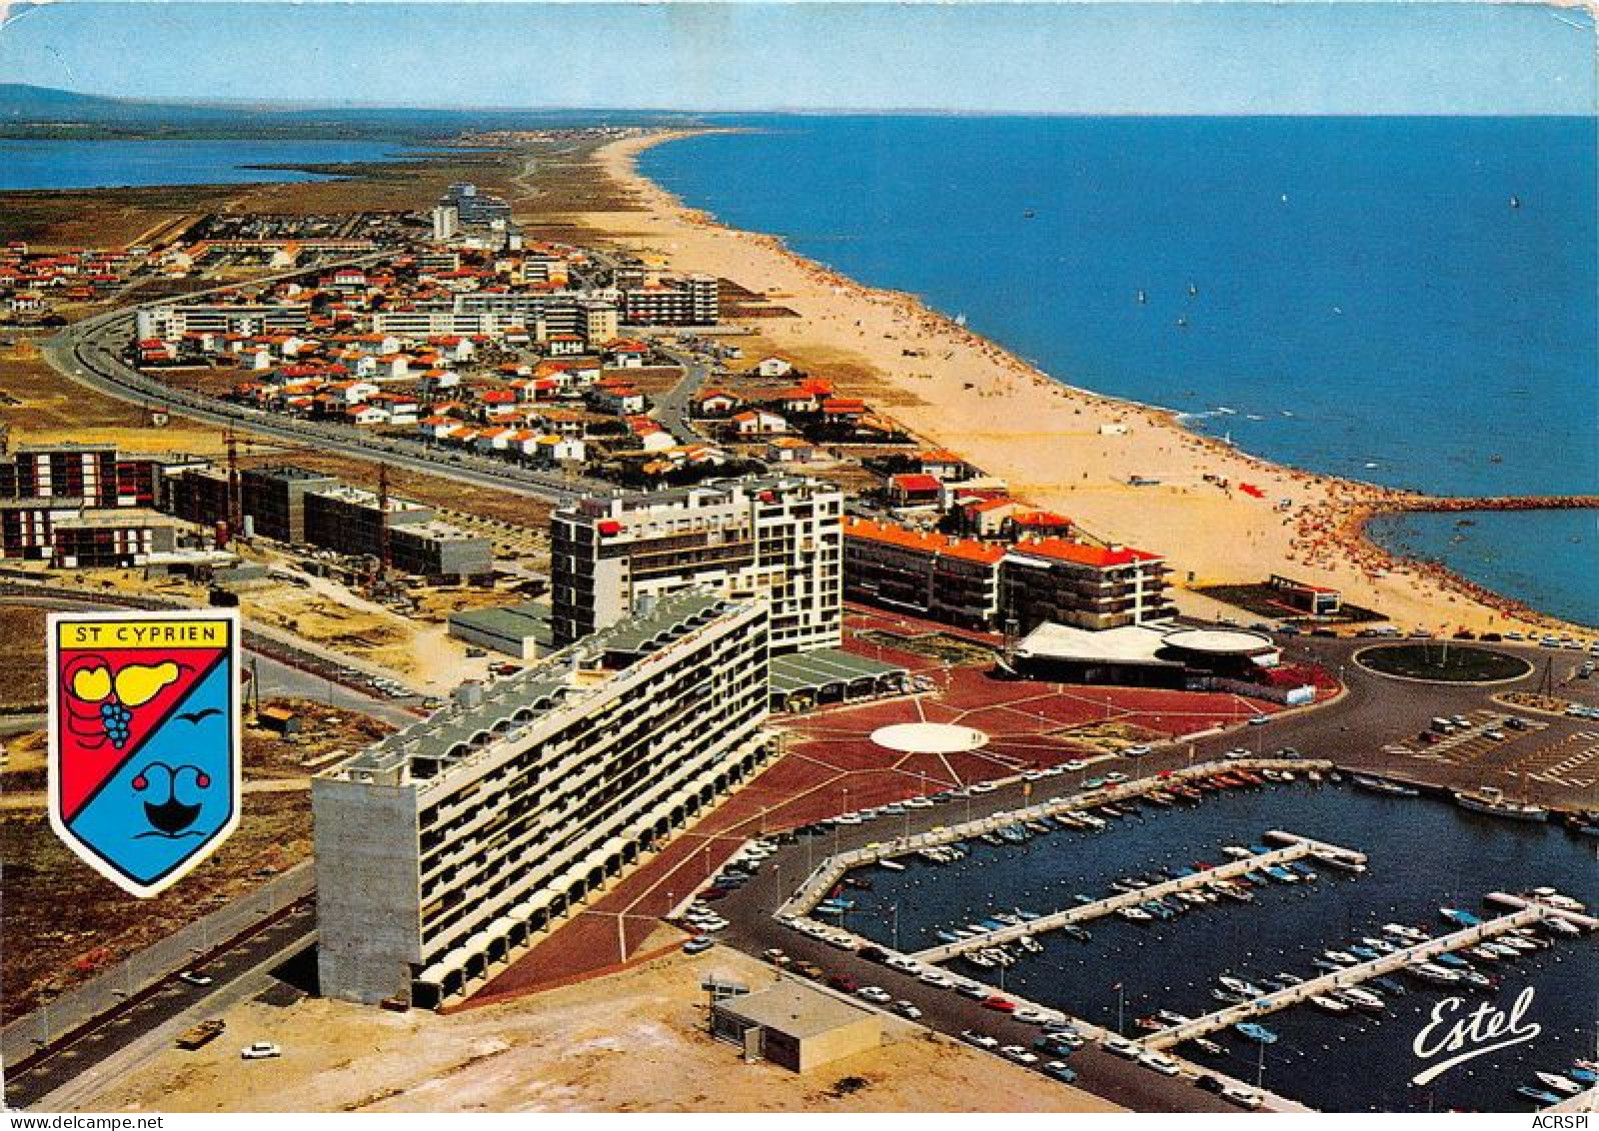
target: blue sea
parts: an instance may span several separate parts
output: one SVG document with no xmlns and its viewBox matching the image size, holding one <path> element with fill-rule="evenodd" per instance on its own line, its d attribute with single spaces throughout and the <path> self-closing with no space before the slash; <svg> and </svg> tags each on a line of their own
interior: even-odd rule
<svg viewBox="0 0 1599 1131">
<path fill-rule="evenodd" d="M 165 140 L 136 141 L 34 140 L 0 140 L 0 191 L 74 189 L 162 185 L 316 181 L 334 178 L 303 171 L 251 167 L 275 164 L 332 164 L 395 160 L 396 146 L 389 142 L 330 140 Z"/>
<path fill-rule="evenodd" d="M 728 224 L 782 235 L 793 249 L 867 283 L 914 293 L 1067 383 L 1184 412 L 1188 424 L 1283 464 L 1442 494 L 1570 493 L 1599 491 L 1599 291 L 1595 121 L 1576 118 L 1091 118 L 787 117 L 741 120 L 752 132 L 699 136 L 647 151 L 641 171 Z M 1593 572 L 1561 567 L 1536 599 L 1553 611 L 1592 604 Z M 1464 571 L 1502 592 L 1532 600 L 1515 571 L 1485 560 Z M 1529 525 L 1518 516 L 1479 515 L 1476 537 L 1510 545 Z M 1567 542 L 1541 546 L 1551 559 L 1568 560 Z M 1446 538 L 1440 555 L 1453 566 L 1456 554 Z"/>
<path fill-rule="evenodd" d="M 1410 513 L 1382 516 L 1372 522 L 1369 532 L 1378 542 L 1408 556 L 1446 563 L 1456 572 L 1477 583 L 1516 596 L 1539 609 L 1581 625 L 1599 627 L 1599 512 L 1575 510 L 1484 514 Z"/>
</svg>

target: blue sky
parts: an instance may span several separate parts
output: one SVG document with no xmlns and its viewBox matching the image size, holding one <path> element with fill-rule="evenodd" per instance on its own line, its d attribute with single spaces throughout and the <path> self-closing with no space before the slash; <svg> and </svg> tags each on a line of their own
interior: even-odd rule
<svg viewBox="0 0 1599 1131">
<path fill-rule="evenodd" d="M 1044 4 L 580 3 L 62 3 L 15 12 L 0 32 L 0 80 L 121 96 L 285 100 L 419 106 L 598 107 L 702 110 L 909 109 L 1037 113 L 1595 113 L 1594 21 L 1585 11 L 1526 4 L 1328 3 Z"/>
</svg>

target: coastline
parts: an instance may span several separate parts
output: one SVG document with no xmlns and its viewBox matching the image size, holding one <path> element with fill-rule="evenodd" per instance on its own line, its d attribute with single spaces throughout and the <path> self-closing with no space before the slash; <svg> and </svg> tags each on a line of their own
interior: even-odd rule
<svg viewBox="0 0 1599 1131">
<path fill-rule="evenodd" d="M 1067 515 L 1097 536 L 1167 555 L 1180 609 L 1206 618 L 1232 611 L 1188 590 L 1188 586 L 1257 581 L 1274 572 L 1341 589 L 1347 601 L 1376 609 L 1403 627 L 1434 631 L 1582 631 L 1580 627 L 1484 588 L 1435 564 L 1394 556 L 1364 535 L 1367 521 L 1384 512 L 1454 508 L 1455 502 L 1273 464 L 1186 428 L 1175 411 L 1103 395 L 1045 374 L 991 341 L 926 308 L 915 296 L 867 287 L 793 251 L 777 236 L 734 229 L 685 203 L 638 171 L 637 157 L 648 148 L 708 131 L 678 130 L 621 139 L 598 148 L 594 161 L 638 211 L 576 213 L 569 219 L 605 242 L 667 259 L 679 270 L 710 272 L 772 297 L 800 317 L 757 321 L 756 350 L 778 353 L 874 402 L 929 444 L 956 451 L 991 475 L 1005 479 L 1016 496 Z"/>
</svg>

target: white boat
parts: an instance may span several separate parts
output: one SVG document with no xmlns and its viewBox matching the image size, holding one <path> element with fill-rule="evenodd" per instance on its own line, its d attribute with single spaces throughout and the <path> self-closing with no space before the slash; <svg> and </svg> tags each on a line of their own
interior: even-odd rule
<svg viewBox="0 0 1599 1131">
<path fill-rule="evenodd" d="M 884 858 L 877 861 L 878 865 L 886 870 L 893 872 L 902 872 L 906 870 L 906 865 L 896 860 L 888 858 Z"/>
<path fill-rule="evenodd" d="M 1232 991 L 1252 997 L 1261 997 L 1265 991 L 1251 983 L 1245 980 L 1223 975 L 1217 979 L 1221 985 Z"/>
<path fill-rule="evenodd" d="M 1538 822 L 1546 822 L 1549 817 L 1549 809 L 1526 802 L 1519 802 L 1506 797 L 1498 788 L 1485 786 L 1474 792 L 1458 792 L 1454 794 L 1456 802 L 1461 808 L 1471 811 L 1514 820 Z"/>
<path fill-rule="evenodd" d="M 1580 913 L 1586 910 L 1584 903 L 1562 894 L 1552 887 L 1541 887 L 1532 889 L 1530 896 L 1538 901 L 1559 909 Z"/>
<path fill-rule="evenodd" d="M 1545 1085 L 1555 1091 L 1568 1096 L 1579 1094 L 1583 1090 L 1581 1085 L 1562 1075 L 1535 1070 L 1534 1075 Z"/>
<path fill-rule="evenodd" d="M 1360 987 L 1345 987 L 1339 991 L 1342 997 L 1355 1006 L 1374 1011 L 1382 1011 L 1387 1004 L 1380 995 Z"/>
<path fill-rule="evenodd" d="M 1350 1012 L 1351 1006 L 1344 1002 L 1325 995 L 1313 995 L 1308 999 L 1311 1004 L 1329 1013 L 1336 1014 L 1345 1014 Z"/>
<path fill-rule="evenodd" d="M 1407 972 L 1424 981 L 1438 985 L 1457 985 L 1462 979 L 1458 972 L 1427 962 L 1417 962 L 1406 967 Z"/>
<path fill-rule="evenodd" d="M 1148 912 L 1136 907 L 1125 907 L 1118 909 L 1117 914 L 1130 921 L 1141 922 L 1150 922 L 1153 918 Z"/>
</svg>

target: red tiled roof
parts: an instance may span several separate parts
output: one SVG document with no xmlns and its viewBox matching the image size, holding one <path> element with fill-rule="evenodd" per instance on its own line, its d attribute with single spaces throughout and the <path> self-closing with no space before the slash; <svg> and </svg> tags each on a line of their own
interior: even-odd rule
<svg viewBox="0 0 1599 1131">
<path fill-rule="evenodd" d="M 941 482 L 933 476 L 922 474 L 899 474 L 891 477 L 889 482 L 892 488 L 905 492 L 939 492 L 942 486 Z"/>
<path fill-rule="evenodd" d="M 1005 555 L 1006 549 L 1002 546 L 972 539 L 962 539 L 911 530 L 898 525 L 845 516 L 843 532 L 846 539 L 854 538 L 886 544 L 927 554 L 954 558 L 991 565 L 998 563 Z"/>
<path fill-rule="evenodd" d="M 1068 539 L 1052 537 L 1028 540 L 1017 544 L 1016 551 L 1034 556 L 1097 568 L 1105 568 L 1161 560 L 1158 555 L 1128 547 L 1101 547 Z"/>
</svg>

